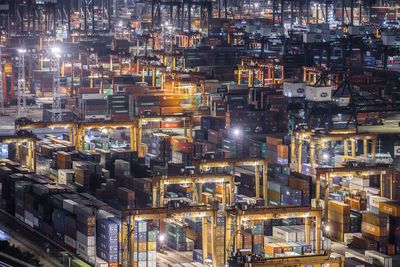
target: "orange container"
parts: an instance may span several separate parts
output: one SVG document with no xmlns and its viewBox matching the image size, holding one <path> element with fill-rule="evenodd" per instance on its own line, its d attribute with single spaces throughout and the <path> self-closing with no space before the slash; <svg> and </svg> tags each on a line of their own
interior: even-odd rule
<svg viewBox="0 0 400 267">
<path fill-rule="evenodd" d="M 277 157 L 282 158 L 288 158 L 288 146 L 284 145 L 277 145 Z"/>
<path fill-rule="evenodd" d="M 268 243 L 264 245 L 264 252 L 268 254 L 269 256 L 274 257 L 276 253 L 282 253 L 282 249 L 281 246 L 275 243 Z"/>
<path fill-rule="evenodd" d="M 392 202 L 380 202 L 379 205 L 379 211 L 382 213 L 386 214 L 390 216 L 396 216 L 396 217 L 400 216 L 400 206 L 398 203 Z"/>
<path fill-rule="evenodd" d="M 281 138 L 271 137 L 272 136 L 267 136 L 266 138 L 266 142 L 267 144 L 278 145 L 282 145 L 283 141 Z"/>
<path fill-rule="evenodd" d="M 383 237 L 388 235 L 388 232 L 387 227 L 381 227 L 371 224 L 364 222 L 362 222 L 362 233 L 366 233 L 377 237 Z"/>
</svg>

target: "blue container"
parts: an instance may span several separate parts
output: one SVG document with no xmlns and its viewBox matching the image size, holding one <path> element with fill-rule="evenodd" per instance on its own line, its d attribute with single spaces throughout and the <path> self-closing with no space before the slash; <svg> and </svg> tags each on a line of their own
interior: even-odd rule
<svg viewBox="0 0 400 267">
<path fill-rule="evenodd" d="M 332 179 L 333 184 L 340 185 L 340 183 L 342 180 L 343 179 L 339 176 L 334 176 Z"/>
<path fill-rule="evenodd" d="M 264 248 L 262 244 L 253 244 L 252 248 L 252 252 L 255 254 L 259 254 L 263 252 L 264 250 Z"/>
<path fill-rule="evenodd" d="M 102 249 L 97 249 L 97 256 L 108 262 L 117 262 L 118 260 L 118 253 L 110 253 L 106 251 L 100 250 Z"/>
<path fill-rule="evenodd" d="M 333 193 L 330 193 L 329 195 L 329 199 L 341 202 L 343 202 L 343 197 L 341 195 Z"/>
<path fill-rule="evenodd" d="M 203 251 L 200 249 L 194 249 L 193 252 L 193 260 L 197 262 L 199 262 L 203 264 Z"/>
</svg>

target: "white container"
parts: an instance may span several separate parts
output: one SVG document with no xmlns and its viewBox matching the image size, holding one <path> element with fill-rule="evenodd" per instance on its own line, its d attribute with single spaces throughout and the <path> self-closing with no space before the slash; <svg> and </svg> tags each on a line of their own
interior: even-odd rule
<svg viewBox="0 0 400 267">
<path fill-rule="evenodd" d="M 77 241 L 86 246 L 95 246 L 95 236 L 87 236 L 82 233 L 78 231 L 77 232 L 76 237 Z"/>
<path fill-rule="evenodd" d="M 380 201 L 381 202 L 389 201 L 389 199 L 384 197 L 377 196 L 373 196 L 371 195 L 369 196 L 368 197 L 368 203 L 369 207 L 372 207 L 380 209 L 379 208 Z"/>
<path fill-rule="evenodd" d="M 108 263 L 102 259 L 98 257 L 96 257 L 95 264 L 96 267 L 108 267 Z"/>
<path fill-rule="evenodd" d="M 370 250 L 366 250 L 365 252 L 365 256 L 367 256 L 373 258 L 373 264 L 377 266 L 390 267 L 392 267 L 392 257 L 386 255 L 376 251 Z"/>
<path fill-rule="evenodd" d="M 373 259 L 371 257 L 365 256 L 366 255 L 360 253 L 353 250 L 346 250 L 345 253 L 345 258 L 355 258 L 370 264 L 373 264 Z"/>
<path fill-rule="evenodd" d="M 25 218 L 24 222 L 32 228 L 34 227 L 33 222 L 28 220 L 28 219 Z"/>
<path fill-rule="evenodd" d="M 99 209 L 96 214 L 96 218 L 97 220 L 104 219 L 114 218 L 116 217 L 112 214 L 104 210 L 100 209 Z"/>
<path fill-rule="evenodd" d="M 92 100 L 101 99 L 105 99 L 104 95 L 102 94 L 82 94 L 82 99 L 85 100 L 90 100 L 88 99 Z"/>
<path fill-rule="evenodd" d="M 389 46 L 400 46 L 400 34 L 396 33 L 392 33 L 382 32 L 381 38 L 384 45 Z"/>
<path fill-rule="evenodd" d="M 85 246 L 87 245 L 80 243 L 82 242 L 77 241 L 77 249 L 76 247 L 77 254 L 85 255 L 89 257 L 92 257 L 96 255 L 96 247 L 94 246 Z"/>
<path fill-rule="evenodd" d="M 183 163 L 183 154 L 181 152 L 173 151 L 172 152 L 172 162 L 177 163 Z"/>
<path fill-rule="evenodd" d="M 146 261 L 147 259 L 147 253 L 145 252 L 138 252 L 138 261 Z"/>
<path fill-rule="evenodd" d="M 282 227 L 278 226 L 274 226 L 273 229 L 273 236 L 278 238 L 282 239 L 287 242 L 296 242 L 296 232 L 292 229 L 286 229 Z"/>
<path fill-rule="evenodd" d="M 322 102 L 331 101 L 332 89 L 332 87 L 330 86 L 319 87 L 313 86 L 306 86 L 306 99 L 312 101 L 318 102 Z"/>
<path fill-rule="evenodd" d="M 147 254 L 148 261 L 156 261 L 157 259 L 157 252 L 155 251 L 148 251 Z"/>
<path fill-rule="evenodd" d="M 283 82 L 283 94 L 287 97 L 305 97 L 306 84 L 301 82 Z"/>
<path fill-rule="evenodd" d="M 325 250 L 331 250 L 331 244 L 332 244 L 331 240 L 325 237 L 324 236 L 322 242 L 321 246 L 322 244 L 322 249 Z"/>
<path fill-rule="evenodd" d="M 24 211 L 24 216 L 25 220 L 29 220 L 33 225 L 34 218 L 33 214 L 25 210 Z"/>
<path fill-rule="evenodd" d="M 300 229 L 300 228 L 296 226 L 295 228 L 296 236 L 296 242 L 305 242 L 305 231 L 304 227 L 303 229 Z"/>
<path fill-rule="evenodd" d="M 370 184 L 369 179 L 364 179 L 361 177 L 353 177 L 350 181 L 350 183 L 359 185 L 365 187 L 369 187 Z"/>
</svg>

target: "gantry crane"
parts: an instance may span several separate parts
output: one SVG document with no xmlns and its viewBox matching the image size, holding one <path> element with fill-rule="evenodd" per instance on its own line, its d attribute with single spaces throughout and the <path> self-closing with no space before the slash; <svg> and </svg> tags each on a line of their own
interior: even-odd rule
<svg viewBox="0 0 400 267">
<path fill-rule="evenodd" d="M 242 159 L 225 159 L 205 160 L 201 160 L 194 163 L 199 166 L 200 171 L 204 172 L 208 170 L 207 169 L 216 167 L 217 168 L 230 167 L 232 171 L 233 175 L 235 175 L 235 167 L 240 166 L 255 166 L 255 173 L 256 197 L 260 197 L 260 166 L 262 166 L 263 183 L 263 197 L 266 202 L 267 200 L 267 186 L 268 182 L 267 173 L 267 163 L 265 159 L 257 158 L 244 158 Z"/>
<path fill-rule="evenodd" d="M 194 201 L 199 202 L 200 200 L 200 195 L 202 191 L 202 183 L 223 183 L 222 192 L 222 205 L 225 209 L 226 205 L 227 195 L 227 190 L 229 195 L 229 205 L 232 206 L 234 201 L 234 176 L 225 174 L 196 174 L 198 175 L 186 176 L 169 176 L 153 177 L 153 190 L 153 207 L 157 207 L 157 194 L 159 197 L 159 205 L 161 208 L 164 204 L 164 194 L 165 186 L 173 184 L 188 184 L 192 186 L 194 190 L 193 199 Z M 199 186 L 197 193 L 195 187 L 196 183 Z M 229 190 L 226 189 L 228 184 Z"/>
<path fill-rule="evenodd" d="M 36 143 L 38 139 L 35 135 L 29 132 L 25 131 L 19 131 L 14 135 L 1 135 L 0 138 L 0 143 L 6 143 L 4 144 L 14 143 L 18 145 L 16 146 L 17 152 L 17 158 L 20 162 L 22 160 L 19 156 L 19 145 L 26 143 L 27 149 L 27 154 L 25 158 L 26 166 L 29 169 L 35 172 L 36 170 L 36 154 L 35 156 Z"/>
<path fill-rule="evenodd" d="M 324 203 L 324 217 L 327 221 L 328 211 L 328 206 L 329 190 L 332 185 L 332 178 L 336 176 L 357 175 L 371 175 L 375 174 L 380 176 L 380 193 L 383 198 L 384 196 L 384 179 L 388 179 L 388 176 L 383 174 L 389 174 L 390 194 L 390 199 L 393 199 L 393 189 L 394 173 L 393 175 L 394 168 L 391 166 L 385 166 L 368 166 L 346 167 L 334 167 L 330 168 L 328 167 L 324 167 L 316 168 L 316 181 L 317 189 L 316 202 L 320 204 L 320 184 L 321 178 L 325 181 L 325 185 L 323 189 Z"/>
<path fill-rule="evenodd" d="M 209 205 L 201 205 L 197 206 L 193 206 L 176 208 L 169 208 L 165 207 L 161 208 L 133 209 L 125 210 L 121 212 L 121 234 L 120 238 L 122 251 L 121 256 L 122 267 L 133 267 L 134 265 L 133 259 L 134 247 L 134 236 L 135 226 L 134 228 L 135 221 L 146 220 L 156 220 L 161 222 L 165 219 L 192 217 L 198 217 L 202 218 L 202 226 L 204 230 L 202 232 L 203 259 L 206 260 L 208 254 L 207 247 L 208 241 L 206 228 L 208 224 L 207 218 L 211 217 L 212 228 L 211 235 L 211 239 L 212 249 L 211 253 L 213 262 L 212 266 L 216 266 L 216 262 L 215 258 L 216 252 L 216 244 L 215 246 L 216 239 L 217 207 L 213 207 Z"/>
<path fill-rule="evenodd" d="M 228 246 L 227 247 L 227 254 L 233 253 L 242 248 L 240 241 L 240 232 L 243 221 L 283 219 L 286 218 L 305 218 L 305 242 L 310 244 L 310 234 L 311 218 L 314 218 L 315 222 L 315 236 L 316 240 L 315 247 L 316 256 L 321 254 L 321 209 L 319 208 L 312 209 L 309 207 L 269 207 L 256 207 L 243 210 L 237 207 L 231 210 L 226 210 L 226 233 L 225 235 Z M 296 257 L 301 259 L 301 256 Z"/>
<path fill-rule="evenodd" d="M 69 129 L 69 140 L 75 145 L 77 150 L 81 150 L 84 148 L 85 140 L 85 131 L 89 129 L 96 128 L 104 129 L 124 127 L 130 129 L 130 148 L 135 151 L 138 151 L 139 156 L 144 154 L 141 148 L 142 125 L 152 121 L 162 121 L 174 118 L 174 119 L 179 118 L 185 121 L 189 121 L 188 126 L 185 125 L 185 135 L 187 135 L 187 128 L 189 128 L 189 135 L 192 136 L 193 118 L 191 115 L 187 115 L 171 115 L 147 117 L 138 118 L 133 120 L 125 121 L 91 121 L 51 122 L 43 122 L 41 121 L 35 122 L 25 118 L 17 119 L 15 122 L 16 131 L 21 130 L 48 128 L 52 129 L 59 128 Z"/>
<path fill-rule="evenodd" d="M 311 175 L 315 175 L 316 159 L 321 159 L 320 155 L 316 155 L 316 149 L 322 149 L 326 143 L 343 141 L 344 151 L 344 156 L 349 157 L 349 141 L 351 144 L 351 157 L 356 158 L 356 145 L 358 140 L 363 140 L 363 154 L 365 159 L 367 159 L 369 150 L 368 143 L 370 140 L 371 144 L 371 156 L 373 161 L 376 155 L 377 135 L 376 133 L 358 133 L 354 130 L 334 130 L 320 133 L 306 130 L 293 131 L 291 137 L 291 166 L 293 171 L 301 172 L 302 158 L 302 152 L 303 142 L 306 142 L 310 144 L 310 153 Z"/>
<path fill-rule="evenodd" d="M 137 121 L 115 121 L 95 122 L 87 121 L 65 122 L 35 122 L 27 120 L 23 121 L 16 120 L 16 130 L 27 129 L 48 128 L 53 129 L 58 128 L 62 128 L 69 129 L 69 137 L 71 142 L 75 145 L 77 150 L 81 150 L 84 148 L 85 140 L 85 131 L 89 129 L 96 128 L 114 128 L 125 127 L 130 129 L 130 145 L 132 150 L 138 151 L 138 146 L 137 139 L 138 141 L 137 135 L 139 134 Z"/>
</svg>

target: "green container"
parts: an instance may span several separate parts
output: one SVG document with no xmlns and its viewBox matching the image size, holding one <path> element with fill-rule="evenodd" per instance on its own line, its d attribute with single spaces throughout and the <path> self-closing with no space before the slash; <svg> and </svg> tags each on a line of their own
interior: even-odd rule
<svg viewBox="0 0 400 267">
<path fill-rule="evenodd" d="M 155 101 L 151 102 L 139 102 L 137 103 L 137 107 L 153 107 L 160 106 L 160 102 L 158 101 Z"/>
<path fill-rule="evenodd" d="M 72 259 L 71 266 L 72 267 L 90 267 L 92 266 L 79 259 L 74 259 L 73 261 Z"/>
<path fill-rule="evenodd" d="M 103 91 L 105 96 L 108 96 L 113 94 L 113 89 L 111 88 L 104 88 Z"/>
<path fill-rule="evenodd" d="M 156 242 L 157 240 L 157 232 L 155 231 L 148 231 L 147 234 L 148 234 L 147 241 L 150 242 Z"/>
<path fill-rule="evenodd" d="M 264 233 L 264 225 L 262 224 L 254 224 L 254 225 L 251 229 L 251 234 L 256 235 L 263 235 Z"/>
</svg>

